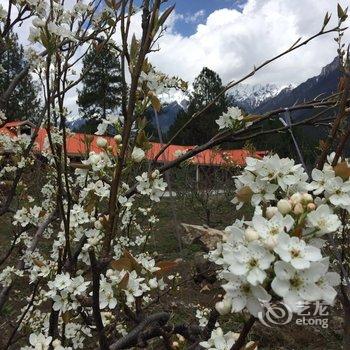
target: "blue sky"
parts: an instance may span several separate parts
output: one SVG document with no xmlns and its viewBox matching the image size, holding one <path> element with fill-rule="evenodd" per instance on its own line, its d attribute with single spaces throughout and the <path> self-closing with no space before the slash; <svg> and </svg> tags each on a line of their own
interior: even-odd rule
<svg viewBox="0 0 350 350">
<path fill-rule="evenodd" d="M 169 1 L 169 3 L 176 3 L 176 13 L 180 16 L 179 20 L 175 23 L 175 30 L 183 35 L 187 36 L 195 33 L 197 25 L 200 23 L 205 23 L 207 16 L 216 10 L 224 8 L 241 10 L 241 5 L 245 3 L 245 0 L 177 0 L 173 1 Z M 183 16 L 183 19 L 180 18 Z"/>
</svg>

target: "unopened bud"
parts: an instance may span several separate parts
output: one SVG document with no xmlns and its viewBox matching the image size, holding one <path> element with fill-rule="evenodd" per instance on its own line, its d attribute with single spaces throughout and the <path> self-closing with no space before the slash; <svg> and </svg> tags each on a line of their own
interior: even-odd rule
<svg viewBox="0 0 350 350">
<path fill-rule="evenodd" d="M 307 210 L 310 211 L 312 211 L 316 209 L 316 205 L 313 203 L 309 203 L 307 206 Z"/>
<path fill-rule="evenodd" d="M 185 340 L 185 339 L 182 335 L 178 334 L 177 333 L 177 337 L 180 342 L 184 342 Z"/>
<path fill-rule="evenodd" d="M 156 278 L 151 279 L 149 281 L 149 285 L 151 289 L 154 289 L 158 287 L 158 283 Z"/>
<path fill-rule="evenodd" d="M 100 138 L 102 137 L 98 138 L 96 142 L 97 146 L 101 148 L 105 148 L 107 145 L 107 140 L 104 138 Z"/>
<path fill-rule="evenodd" d="M 94 227 L 99 230 L 102 229 L 102 225 L 101 221 L 97 220 L 94 222 Z"/>
<path fill-rule="evenodd" d="M 266 216 L 269 220 L 270 219 L 278 212 L 278 208 L 277 207 L 273 207 L 271 206 L 267 208 L 266 211 Z"/>
<path fill-rule="evenodd" d="M 55 339 L 52 343 L 53 350 L 54 349 L 61 348 L 61 341 L 59 339 Z"/>
<path fill-rule="evenodd" d="M 294 214 L 296 215 L 300 215 L 304 213 L 304 209 L 301 203 L 297 203 L 294 208 L 293 211 Z"/>
<path fill-rule="evenodd" d="M 227 298 L 226 298 L 221 301 L 216 303 L 215 307 L 219 314 L 221 315 L 225 315 L 231 312 L 232 306 L 231 301 Z"/>
<path fill-rule="evenodd" d="M 274 236 L 269 236 L 264 242 L 265 247 L 270 250 L 274 249 L 276 247 L 277 243 L 277 238 Z"/>
<path fill-rule="evenodd" d="M 294 193 L 291 197 L 290 199 L 293 205 L 295 205 L 301 202 L 302 198 L 302 195 L 299 193 Z"/>
<path fill-rule="evenodd" d="M 122 141 L 122 137 L 119 133 L 118 135 L 115 135 L 114 138 L 117 143 L 120 143 Z"/>
<path fill-rule="evenodd" d="M 133 150 L 132 155 L 131 153 L 131 158 L 137 163 L 141 162 L 144 158 L 145 157 L 145 153 L 141 148 L 135 147 Z"/>
<path fill-rule="evenodd" d="M 292 209 L 292 205 L 291 204 L 288 200 L 284 199 L 282 199 L 277 203 L 277 207 L 280 212 L 280 213 L 284 215 L 289 213 Z"/>
<path fill-rule="evenodd" d="M 245 236 L 246 240 L 250 242 L 253 241 L 257 240 L 259 237 L 259 235 L 257 231 L 249 227 L 245 230 Z"/>
<path fill-rule="evenodd" d="M 302 196 L 302 202 L 306 204 L 307 203 L 313 202 L 313 198 L 311 194 L 307 193 L 303 193 Z"/>
<path fill-rule="evenodd" d="M 152 179 L 154 179 L 158 177 L 159 177 L 160 172 L 159 171 L 157 168 L 155 171 L 153 171 L 151 175 Z"/>
</svg>

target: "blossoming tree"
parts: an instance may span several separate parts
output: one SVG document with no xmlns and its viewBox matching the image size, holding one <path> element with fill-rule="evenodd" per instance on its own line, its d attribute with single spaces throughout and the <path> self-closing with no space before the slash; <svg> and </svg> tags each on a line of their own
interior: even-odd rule
<svg viewBox="0 0 350 350">
<path fill-rule="evenodd" d="M 341 41 L 346 12 L 338 6 L 338 25 L 328 29 L 328 13 L 319 32 L 307 39 L 299 40 L 284 52 L 256 67 L 239 81 L 229 83 L 218 97 L 268 64 L 327 33 L 336 33 L 344 75 L 339 92 L 327 98 L 322 98 L 292 106 L 290 110 L 322 110 L 316 114 L 294 124 L 322 124 L 330 121 L 331 128 L 316 167 L 309 176 L 303 168 L 291 159 L 282 159 L 275 155 L 267 155 L 262 159 L 248 158 L 244 172 L 235 179 L 236 191 L 234 203 L 254 206 L 254 217 L 235 221 L 224 230 L 222 242 L 207 257 L 217 266 L 217 277 L 224 291 L 223 299 L 214 303 L 207 318 L 199 311 L 200 324 L 171 322 L 169 313 L 157 307 L 157 300 L 176 290 L 177 282 L 170 274 L 177 262 L 156 259 L 154 253 L 147 250 L 148 232 L 157 221 L 153 211 L 167 187 L 162 174 L 204 150 L 228 141 L 235 142 L 280 131 L 287 128 L 267 130 L 261 128 L 263 121 L 277 116 L 284 110 L 275 110 L 260 116 L 247 115 L 233 106 L 217 120 L 219 132 L 211 140 L 184 153 L 172 162 L 159 167 L 156 161 L 172 142 L 164 145 L 146 171 L 134 175 L 144 161 L 148 143 L 143 115 L 149 105 L 159 111 L 161 94 L 171 89 L 186 89 L 186 83 L 158 72 L 147 59 L 148 54 L 157 49 L 156 44 L 173 9 L 164 7 L 163 0 L 143 0 L 139 9 L 132 0 L 107 0 L 105 8 L 98 0 L 87 3 L 78 0 L 71 6 L 63 1 L 24 0 L 10 1 L 7 8 L 0 7 L 0 36 L 2 40 L 25 21 L 31 24 L 29 39 L 33 44 L 27 53 L 29 63 L 0 96 L 3 104 L 26 74 L 35 74 L 43 86 L 45 105 L 33 135 L 0 136 L 0 146 L 4 155 L 0 160 L 0 177 L 10 181 L 6 197 L 1 203 L 0 214 L 12 222 L 7 232 L 13 236 L 0 261 L 0 311 L 12 303 L 11 295 L 21 288 L 26 290 L 27 303 L 17 313 L 16 322 L 4 344 L 4 349 L 126 349 L 146 346 L 156 340 L 158 348 L 215 349 L 254 349 L 256 344 L 246 344 L 246 337 L 265 304 L 273 300 L 283 300 L 294 312 L 302 302 L 322 300 L 330 304 L 334 303 L 339 289 L 344 312 L 344 349 L 350 348 L 350 317 L 348 249 L 348 219 L 350 204 L 349 164 L 341 155 L 350 134 L 346 121 L 350 82 L 348 62 Z M 67 153 L 66 94 L 79 83 L 86 72 L 76 75 L 75 68 L 91 46 L 102 47 L 107 43 L 113 44 L 122 66 L 122 106 L 120 116 L 110 115 L 102 119 L 97 131 L 100 153 L 90 152 L 73 173 Z M 237 333 L 224 333 L 220 326 L 220 316 L 242 311 L 251 316 Z M 45 169 L 40 193 L 32 193 L 28 178 L 39 161 Z M 38 158 L 35 141 L 41 125 L 46 129 L 46 151 Z M 141 13 L 141 36 L 133 35 L 134 16 Z M 111 125 L 116 132 L 112 145 L 103 136 Z M 214 103 L 215 99 L 189 119 L 184 128 Z M 329 109 L 336 111 L 335 116 L 329 117 Z"/>
</svg>

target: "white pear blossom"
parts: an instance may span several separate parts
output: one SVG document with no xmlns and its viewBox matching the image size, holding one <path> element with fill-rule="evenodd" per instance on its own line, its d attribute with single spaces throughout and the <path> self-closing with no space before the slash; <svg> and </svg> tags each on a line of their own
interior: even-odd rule
<svg viewBox="0 0 350 350">
<path fill-rule="evenodd" d="M 242 112 L 239 108 L 235 107 L 229 107 L 226 113 L 223 113 L 215 122 L 219 125 L 219 129 L 223 129 L 230 128 L 232 129 L 237 128 L 242 124 L 244 118 L 243 117 Z"/>
<path fill-rule="evenodd" d="M 322 204 L 315 210 L 311 212 L 307 215 L 307 226 L 311 228 L 317 228 L 317 235 L 320 236 L 324 234 L 334 232 L 340 227 L 341 223 L 337 215 L 334 214 L 329 206 L 325 204 Z"/>
<path fill-rule="evenodd" d="M 37 334 L 33 333 L 29 335 L 29 341 L 30 345 L 32 345 L 35 350 L 48 350 L 51 342 L 52 338 L 51 336 L 47 337 L 41 333 Z"/>
<path fill-rule="evenodd" d="M 115 297 L 115 293 L 114 293 L 112 285 L 106 279 L 103 275 L 101 275 L 100 284 L 100 308 L 104 310 L 107 306 L 110 310 L 115 308 L 117 304 L 117 300 Z"/>
<path fill-rule="evenodd" d="M 271 286 L 274 292 L 283 298 L 284 302 L 294 311 L 298 310 L 305 300 L 310 302 L 322 299 L 323 294 L 321 288 L 316 284 L 324 274 L 324 265 L 320 262 L 311 263 L 309 268 L 302 270 L 296 269 L 291 265 L 284 261 L 279 261 L 274 264 L 274 269 L 276 276 L 272 282 Z"/>
<path fill-rule="evenodd" d="M 164 193 L 166 189 L 167 185 L 163 180 L 159 172 L 153 172 L 150 178 L 146 172 L 145 171 L 141 176 L 137 176 L 136 179 L 138 182 L 137 189 L 140 193 L 144 195 L 148 195 L 152 201 L 159 202 L 161 197 Z"/>
<path fill-rule="evenodd" d="M 210 350 L 230 350 L 235 343 L 237 336 L 235 333 L 231 332 L 224 334 L 222 329 L 219 327 L 212 331 L 210 339 L 206 341 L 200 342 L 200 345 L 204 348 Z"/>
<path fill-rule="evenodd" d="M 294 223 L 294 219 L 289 215 L 283 216 L 278 210 L 275 215 L 273 215 L 271 219 L 267 220 L 267 219 L 260 215 L 255 215 L 252 220 L 252 223 L 254 228 L 265 243 L 269 248 L 273 248 L 277 243 L 277 239 L 279 235 L 287 231 L 288 232 L 293 227 Z"/>
<path fill-rule="evenodd" d="M 326 182 L 325 187 L 326 197 L 328 198 L 329 202 L 336 206 L 349 206 L 350 204 L 350 181 L 348 181 L 344 182 L 340 177 L 336 177 L 331 179 Z"/>
<path fill-rule="evenodd" d="M 229 265 L 228 270 L 235 274 L 240 276 L 245 274 L 248 282 L 255 286 L 262 283 L 266 279 L 266 274 L 265 270 L 269 268 L 274 257 L 269 251 L 262 246 L 255 242 L 251 242 L 246 246 L 242 246 L 238 247 L 236 251 L 232 252 L 232 254 L 223 254 L 223 260 Z"/>
<path fill-rule="evenodd" d="M 245 276 L 237 276 L 230 272 L 223 272 L 220 276 L 224 278 L 228 282 L 222 286 L 226 293 L 225 297 L 232 301 L 231 302 L 232 308 L 231 312 L 239 312 L 246 308 L 252 315 L 257 316 L 263 309 L 263 303 L 271 300 L 271 297 L 261 285 L 254 286 L 250 284 L 247 280 Z"/>
<path fill-rule="evenodd" d="M 341 283 L 341 279 L 338 273 L 334 272 L 328 272 L 329 266 L 329 258 L 326 258 L 321 261 L 323 269 L 321 269 L 321 277 L 316 283 L 316 285 L 320 288 L 321 292 L 321 299 L 325 301 L 327 303 L 331 305 L 334 303 L 337 293 L 337 291 L 333 288 Z"/>
<path fill-rule="evenodd" d="M 97 131 L 94 133 L 97 135 L 103 135 L 107 132 L 108 126 L 119 126 L 124 120 L 123 116 L 115 115 L 109 115 L 104 119 L 102 119 L 102 121 L 97 127 Z"/>
<path fill-rule="evenodd" d="M 13 280 L 15 277 L 16 276 L 21 277 L 24 275 L 23 271 L 15 268 L 16 267 L 10 266 L 6 266 L 0 273 L 0 284 L 5 287 L 11 285 Z"/>
<path fill-rule="evenodd" d="M 288 262 L 296 269 L 306 269 L 310 267 L 310 262 L 318 261 L 322 259 L 321 252 L 319 248 L 306 244 L 304 240 L 300 239 L 297 237 L 291 237 L 285 233 L 281 233 L 277 239 L 277 244 L 274 250 L 280 257 L 283 261 Z"/>
</svg>

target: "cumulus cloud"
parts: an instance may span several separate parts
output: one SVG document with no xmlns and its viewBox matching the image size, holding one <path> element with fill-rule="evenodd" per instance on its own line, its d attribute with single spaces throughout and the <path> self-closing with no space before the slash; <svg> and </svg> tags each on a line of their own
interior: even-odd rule
<svg viewBox="0 0 350 350">
<path fill-rule="evenodd" d="M 229 81 L 239 79 L 257 65 L 286 49 L 300 37 L 305 38 L 319 31 L 322 26 L 324 16 L 327 11 L 333 14 L 329 27 L 334 26 L 337 20 L 336 9 L 338 0 L 250 0 L 241 3 L 240 10 L 232 9 L 232 5 L 236 0 L 227 0 L 227 8 L 223 8 L 208 14 L 203 10 L 190 14 L 181 14 L 174 12 L 168 22 L 168 29 L 158 42 L 160 50 L 151 54 L 150 61 L 166 74 L 179 76 L 191 83 L 205 65 L 218 72 L 225 83 Z M 333 39 L 335 32 L 317 39 L 308 45 L 281 59 L 260 71 L 253 77 L 249 79 L 246 83 L 276 83 L 280 85 L 297 84 L 312 76 L 319 74 L 321 68 L 330 62 L 336 55 L 337 46 Z M 191 23 L 195 25 L 200 22 L 195 28 L 193 35 L 187 36 L 181 34 L 175 28 L 181 28 L 181 22 Z M 25 23 L 18 31 L 21 43 L 28 48 L 29 23 Z M 137 13 L 134 17 L 131 31 L 141 37 L 141 14 Z M 77 114 L 76 98 L 78 93 L 72 90 L 69 94 L 69 107 L 73 116 Z M 339 0 L 343 7 L 347 7 L 347 0 Z M 120 39 L 118 33 L 113 38 L 119 43 Z M 0 4 L 5 5 L 5 0 L 0 0 Z M 346 34 L 345 39 L 349 39 L 350 35 Z M 77 70 L 79 74 L 82 65 Z"/>
<path fill-rule="evenodd" d="M 151 55 L 151 60 L 158 68 L 166 73 L 179 76 L 191 82 L 205 65 L 219 73 L 224 82 L 240 78 L 258 64 L 286 49 L 300 37 L 304 38 L 319 31 L 322 25 L 324 16 L 327 11 L 333 14 L 329 27 L 336 23 L 336 12 L 337 0 L 248 0 L 241 12 L 234 9 L 224 8 L 215 11 L 208 16 L 205 23 L 198 25 L 193 36 L 184 36 L 175 31 L 174 23 L 179 15 L 175 14 L 167 33 L 163 36 L 159 43 L 161 51 Z M 249 82 L 254 83 L 260 83 L 273 82 L 279 84 L 299 83 L 312 76 L 319 74 L 321 68 L 332 60 L 336 55 L 336 44 L 332 38 L 336 35 L 333 33 L 317 39 L 312 43 L 281 59 L 272 65 L 256 74 Z M 345 7 L 346 1 L 339 1 Z"/>
</svg>

